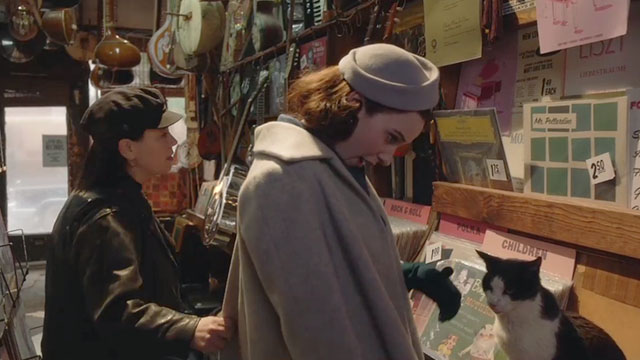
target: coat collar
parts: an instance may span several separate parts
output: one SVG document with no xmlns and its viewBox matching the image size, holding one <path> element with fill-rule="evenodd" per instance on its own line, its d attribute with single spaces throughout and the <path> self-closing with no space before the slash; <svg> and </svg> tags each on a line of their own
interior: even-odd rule
<svg viewBox="0 0 640 360">
<path fill-rule="evenodd" d="M 286 162 L 296 162 L 308 160 L 312 160 L 329 159 L 337 156 L 333 150 L 303 128 L 286 122 L 277 121 L 267 123 L 257 128 L 255 134 L 255 140 L 254 153 L 270 156 Z"/>
<path fill-rule="evenodd" d="M 254 154 L 272 157 L 288 163 L 300 162 L 310 160 L 324 160 L 336 171 L 336 175 L 349 184 L 354 191 L 369 205 L 374 214 L 385 212 L 381 208 L 380 201 L 370 183 L 368 181 L 369 193 L 362 189 L 348 170 L 346 166 L 334 150 L 329 147 L 302 127 L 289 122 L 281 121 L 274 121 L 262 125 L 255 130 L 255 137 Z"/>
</svg>

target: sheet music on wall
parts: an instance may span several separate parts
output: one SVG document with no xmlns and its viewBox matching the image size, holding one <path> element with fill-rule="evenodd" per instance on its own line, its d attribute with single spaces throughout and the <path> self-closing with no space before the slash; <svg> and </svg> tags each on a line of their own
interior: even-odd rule
<svg viewBox="0 0 640 360">
<path fill-rule="evenodd" d="M 634 210 L 640 210 L 640 88 L 630 89 L 627 92 L 629 100 L 629 146 L 629 164 L 629 176 L 631 179 L 630 183 L 629 202 L 629 207 Z"/>
</svg>

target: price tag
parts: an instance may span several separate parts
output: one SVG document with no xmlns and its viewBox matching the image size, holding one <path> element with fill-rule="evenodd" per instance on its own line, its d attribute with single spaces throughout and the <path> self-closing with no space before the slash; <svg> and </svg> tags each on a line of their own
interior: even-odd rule
<svg viewBox="0 0 640 360">
<path fill-rule="evenodd" d="M 601 183 L 615 178 L 615 170 L 611 160 L 610 153 L 605 153 L 592 158 L 586 160 L 591 182 L 593 185 Z"/>
<path fill-rule="evenodd" d="M 491 180 L 497 180 L 506 181 L 507 179 L 505 167 L 503 160 L 496 160 L 486 159 L 487 167 L 489 174 Z"/>
<path fill-rule="evenodd" d="M 426 261 L 425 261 L 427 264 L 441 260 L 442 256 L 442 242 L 438 242 L 431 244 L 427 245 L 426 252 Z"/>
</svg>

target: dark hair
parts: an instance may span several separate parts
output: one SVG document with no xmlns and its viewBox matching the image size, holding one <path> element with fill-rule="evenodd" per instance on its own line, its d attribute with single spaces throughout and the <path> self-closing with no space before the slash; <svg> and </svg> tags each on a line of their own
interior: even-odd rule
<svg viewBox="0 0 640 360">
<path fill-rule="evenodd" d="M 308 131 L 330 145 L 334 145 L 349 138 L 355 129 L 358 122 L 357 115 L 363 105 L 367 115 L 374 115 L 380 113 L 406 113 L 407 111 L 399 110 L 385 106 L 367 98 L 363 98 L 363 104 L 348 102 L 347 97 L 353 90 L 343 77 L 338 66 L 331 66 L 321 70 L 307 73 L 295 81 L 290 87 L 288 97 L 288 112 L 297 117 L 303 122 Z M 426 124 L 432 119 L 431 109 L 418 112 Z"/>
<path fill-rule="evenodd" d="M 128 176 L 126 167 L 127 163 L 125 158 L 121 154 L 118 147 L 119 140 L 112 140 L 105 142 L 93 142 L 84 161 L 84 167 L 76 185 L 76 189 L 81 190 L 89 190 L 97 188 L 107 188 L 117 186 L 121 179 Z M 139 140 L 144 135 L 144 131 L 137 133 L 132 137 L 126 137 L 134 141 Z"/>
</svg>

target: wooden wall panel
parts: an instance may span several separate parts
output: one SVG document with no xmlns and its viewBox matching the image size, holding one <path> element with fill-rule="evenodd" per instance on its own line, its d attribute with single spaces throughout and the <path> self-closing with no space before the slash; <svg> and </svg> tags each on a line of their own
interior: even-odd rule
<svg viewBox="0 0 640 360">
<path fill-rule="evenodd" d="M 584 287 L 583 281 L 586 274 L 593 269 L 583 264 L 579 264 L 576 269 L 573 304 L 569 309 L 575 311 L 592 321 L 609 333 L 622 349 L 628 359 L 640 359 L 640 342 L 638 342 L 638 335 L 640 332 L 640 308 L 617 301 L 604 294 L 599 294 Z"/>
<path fill-rule="evenodd" d="M 640 308 L 640 264 L 632 262 L 626 262 L 620 259 L 607 258 L 591 254 L 580 254 L 577 261 L 580 275 L 580 286 L 585 289 L 620 302 Z"/>
</svg>

